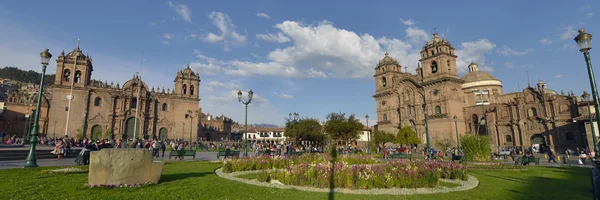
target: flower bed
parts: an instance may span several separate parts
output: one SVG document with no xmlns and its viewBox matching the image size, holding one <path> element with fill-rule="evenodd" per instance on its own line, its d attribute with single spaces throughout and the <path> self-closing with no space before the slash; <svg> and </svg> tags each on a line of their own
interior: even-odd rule
<svg viewBox="0 0 600 200">
<path fill-rule="evenodd" d="M 300 164 L 315 165 L 329 162 L 331 158 L 328 154 L 308 154 L 300 156 L 292 156 L 288 158 L 277 157 L 275 158 L 267 157 L 245 158 L 229 160 L 224 160 L 223 171 L 227 173 L 241 171 L 261 170 L 270 169 L 281 169 Z M 369 156 L 363 155 L 351 155 L 338 157 L 336 163 L 355 164 L 373 164 L 378 163 L 378 161 Z"/>
<path fill-rule="evenodd" d="M 344 163 L 337 163 L 333 165 L 325 163 L 320 163 L 315 165 L 303 164 L 290 166 L 283 169 L 271 170 L 265 170 L 259 173 L 257 181 L 268 182 L 272 180 L 277 180 L 286 185 L 310 186 L 322 188 L 331 187 L 330 183 L 333 182 L 333 186 L 337 188 L 363 189 L 380 188 L 414 188 L 433 187 L 437 186 L 439 178 L 467 180 L 466 167 L 456 163 L 446 162 L 424 161 L 409 161 L 399 160 L 385 163 L 372 165 L 362 164 L 349 165 Z"/>
</svg>

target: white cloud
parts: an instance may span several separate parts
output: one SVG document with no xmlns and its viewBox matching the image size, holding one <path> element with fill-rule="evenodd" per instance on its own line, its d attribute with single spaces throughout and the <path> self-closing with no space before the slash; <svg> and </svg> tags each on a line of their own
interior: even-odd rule
<svg viewBox="0 0 600 200">
<path fill-rule="evenodd" d="M 513 63 L 509 62 L 505 62 L 504 65 L 505 68 L 514 68 L 514 67 Z"/>
<path fill-rule="evenodd" d="M 264 13 L 256 13 L 256 16 L 258 17 L 267 18 L 265 19 L 270 19 L 270 16 L 268 14 Z"/>
<path fill-rule="evenodd" d="M 285 21 L 274 26 L 284 36 L 290 39 L 291 44 L 285 47 L 272 50 L 267 56 L 265 61 L 255 62 L 240 60 L 221 60 L 204 58 L 195 65 L 202 66 L 199 64 L 215 66 L 213 72 L 221 72 L 228 75 L 245 76 L 252 76 L 263 75 L 285 77 L 341 78 L 360 78 L 371 77 L 374 72 L 373 68 L 383 56 L 386 51 L 404 67 L 408 67 L 409 72 L 414 72 L 420 59 L 420 51 L 422 46 L 428 38 L 425 31 L 412 27 L 407 28 L 407 40 L 386 37 L 376 38 L 368 34 L 358 34 L 348 30 L 337 28 L 331 23 L 326 21 L 311 25 L 306 25 L 293 21 Z M 491 52 L 495 45 L 485 38 L 481 40 L 463 43 L 457 48 L 456 53 L 459 57 L 458 63 L 459 69 L 464 71 L 472 60 L 478 62 L 483 70 L 492 71 L 491 67 L 485 65 L 485 55 Z M 420 42 L 416 44 L 412 44 L 413 39 Z"/>
<path fill-rule="evenodd" d="M 405 24 L 403 25 L 411 26 L 415 25 L 419 22 L 417 22 L 411 19 L 407 19 L 405 20 L 402 18 L 400 18 L 401 23 Z"/>
<path fill-rule="evenodd" d="M 173 4 L 170 0 L 168 3 L 169 7 L 174 9 L 180 16 L 182 19 L 188 23 L 192 23 L 191 16 L 192 11 L 191 11 L 187 5 L 183 4 Z"/>
<path fill-rule="evenodd" d="M 218 81 L 210 81 L 208 84 L 208 88 L 206 88 L 210 91 L 218 90 L 220 89 L 229 91 L 230 90 L 239 90 L 243 87 L 239 84 L 231 82 L 227 83 L 223 83 Z"/>
<path fill-rule="evenodd" d="M 166 46 L 170 44 L 169 41 L 165 40 L 164 39 L 161 43 L 161 44 Z"/>
<path fill-rule="evenodd" d="M 260 56 L 257 55 L 253 53 L 250 53 L 252 57 L 259 59 L 260 59 Z"/>
<path fill-rule="evenodd" d="M 497 52 L 505 56 L 521 56 L 532 52 L 534 50 L 530 49 L 526 49 L 522 51 L 520 51 L 512 49 L 506 45 L 504 45 L 503 48 L 499 49 Z"/>
<path fill-rule="evenodd" d="M 559 75 L 555 75 L 554 78 L 560 78 L 564 76 L 563 74 L 557 74 Z"/>
<path fill-rule="evenodd" d="M 543 45 L 547 44 L 551 44 L 552 42 L 553 41 L 549 38 L 545 38 L 540 40 L 539 39 L 539 43 Z"/>
<path fill-rule="evenodd" d="M 594 13 L 588 13 L 587 12 L 586 17 L 590 18 L 593 17 Z"/>
<path fill-rule="evenodd" d="M 266 41 L 273 42 L 283 43 L 291 41 L 290 38 L 285 36 L 282 32 L 278 32 L 277 34 L 270 34 L 272 33 L 264 34 L 257 34 L 256 37 L 257 39 L 261 39 Z"/>
<path fill-rule="evenodd" d="M 176 38 L 175 37 L 175 35 L 170 33 L 165 33 L 163 36 L 163 38 L 168 40 Z"/>
<path fill-rule="evenodd" d="M 423 30 L 418 28 L 412 27 L 410 27 L 406 29 L 406 36 L 409 40 L 410 41 L 416 44 L 424 44 L 428 39 L 429 41 L 429 35 Z"/>
<path fill-rule="evenodd" d="M 295 97 L 293 96 L 288 94 L 282 93 L 273 92 L 274 95 L 279 97 L 283 99 L 292 99 Z"/>
<path fill-rule="evenodd" d="M 585 5 L 581 7 L 581 10 L 586 10 L 591 8 L 592 6 L 588 4 L 589 5 Z"/>
<path fill-rule="evenodd" d="M 486 65 L 485 60 L 485 55 L 491 53 L 496 46 L 497 45 L 486 39 L 480 39 L 476 41 L 466 42 L 461 43 L 459 48 L 454 52 L 458 56 L 457 63 L 457 68 L 459 72 L 468 72 L 468 65 L 472 62 L 478 63 L 480 70 L 485 71 L 494 71 L 491 67 Z"/>
<path fill-rule="evenodd" d="M 562 27 L 562 31 L 559 35 L 559 37 L 563 40 L 569 40 L 575 38 L 576 34 L 577 36 L 577 31 L 575 30 L 573 26 L 564 26 Z"/>
<path fill-rule="evenodd" d="M 211 43 L 223 42 L 225 52 L 226 51 L 230 51 L 232 47 L 236 47 L 243 46 L 246 42 L 246 36 L 240 34 L 236 32 L 235 27 L 230 17 L 226 14 L 219 12 L 212 11 L 208 16 L 212 21 L 213 25 L 215 25 L 220 31 L 222 35 L 218 35 L 212 32 L 207 34 L 203 39 L 205 41 Z"/>
</svg>

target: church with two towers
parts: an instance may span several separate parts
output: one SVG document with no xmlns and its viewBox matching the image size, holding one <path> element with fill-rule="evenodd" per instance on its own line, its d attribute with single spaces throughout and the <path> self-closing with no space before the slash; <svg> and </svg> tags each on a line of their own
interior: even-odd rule
<svg viewBox="0 0 600 200">
<path fill-rule="evenodd" d="M 433 38 L 422 47 L 420 63 L 414 74 L 402 70 L 402 66 L 387 53 L 377 65 L 374 73 L 376 91 L 373 96 L 377 105 L 377 121 L 376 129 L 395 134 L 401 127 L 411 127 L 423 143 L 422 147 L 427 142 L 426 130 L 429 134 L 429 139 L 432 146 L 438 141 L 446 139 L 456 141 L 456 129 L 460 136 L 467 134 L 489 135 L 494 149 L 505 147 L 519 147 L 528 148 L 533 146 L 539 149 L 553 148 L 562 152 L 567 149 L 584 148 L 593 145 L 589 120 L 585 121 L 587 114 L 587 104 L 579 95 L 559 93 L 546 87 L 545 83 L 541 81 L 534 87 L 529 86 L 521 91 L 504 94 L 502 81 L 490 74 L 479 70 L 477 63 L 470 63 L 468 73 L 459 78 L 456 62 L 458 58 L 450 42 L 434 33 Z"/>
</svg>

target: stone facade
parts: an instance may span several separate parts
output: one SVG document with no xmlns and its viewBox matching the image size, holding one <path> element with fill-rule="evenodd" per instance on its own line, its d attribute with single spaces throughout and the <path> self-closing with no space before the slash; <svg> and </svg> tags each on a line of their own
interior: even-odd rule
<svg viewBox="0 0 600 200">
<path fill-rule="evenodd" d="M 493 147 L 514 146 L 529 147 L 533 144 L 552 147 L 561 152 L 567 148 L 586 147 L 585 126 L 574 121 L 576 117 L 581 116 L 580 101 L 574 94 L 565 95 L 546 88 L 546 84 L 540 81 L 535 88 L 528 86 L 524 91 L 505 94 L 502 89 L 502 82 L 490 74 L 479 70 L 477 64 L 471 63 L 468 67 L 470 72 L 459 78 L 456 67 L 456 57 L 451 43 L 436 34 L 422 49 L 420 62 L 415 75 L 403 70 L 398 62 L 387 54 L 377 65 L 375 69 L 376 91 L 374 96 L 377 106 L 377 129 L 393 133 L 406 126 L 412 127 L 422 142 L 426 142 L 425 132 L 428 127 L 430 145 L 441 139 L 449 139 L 456 141 L 456 127 L 460 135 L 475 133 L 483 135 L 489 134 L 493 141 Z"/>
<path fill-rule="evenodd" d="M 231 139 L 232 128 L 233 120 L 223 115 L 218 117 L 214 117 L 210 114 L 203 114 L 203 112 L 200 116 L 199 136 L 203 138 L 203 140 L 208 141 L 219 141 L 225 139 Z"/>
<path fill-rule="evenodd" d="M 24 138 L 28 133 L 34 123 L 34 113 L 36 108 L 38 93 L 24 93 L 12 92 L 7 99 L 8 101 L 4 103 L 4 111 L 0 118 L 0 131 L 5 131 L 6 134 L 11 136 L 13 135 Z M 49 129 L 49 120 L 48 111 L 50 100 L 47 98 L 51 95 L 45 94 L 42 97 L 41 109 L 39 123 L 39 136 L 52 136 L 53 130 Z"/>
<path fill-rule="evenodd" d="M 187 115 L 189 111 L 201 113 L 199 106 L 199 96 L 198 92 L 200 77 L 188 67 L 176 73 L 174 84 L 175 90 L 150 88 L 136 75 L 121 86 L 117 84 L 92 80 L 92 73 L 94 69 L 91 57 L 86 55 L 78 47 L 68 54 L 62 52 L 56 61 L 57 67 L 55 83 L 52 88 L 53 94 L 50 111 L 50 130 L 56 129 L 62 135 L 68 135 L 72 137 L 101 138 L 155 138 L 176 138 L 197 136 L 199 117 L 194 118 L 195 121 L 191 122 Z M 73 86 L 71 103 L 68 101 Z"/>
</svg>

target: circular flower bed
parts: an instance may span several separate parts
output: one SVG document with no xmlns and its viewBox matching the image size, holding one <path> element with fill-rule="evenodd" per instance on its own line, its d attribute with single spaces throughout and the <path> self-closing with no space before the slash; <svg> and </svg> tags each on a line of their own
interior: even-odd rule
<svg viewBox="0 0 600 200">
<path fill-rule="evenodd" d="M 387 162 L 380 162 L 369 156 L 363 156 L 353 155 L 340 157 L 335 163 L 329 163 L 329 157 L 325 153 L 315 155 L 306 155 L 298 157 L 284 158 L 272 158 L 266 157 L 248 158 L 224 161 L 223 168 L 217 170 L 217 175 L 239 181 L 239 178 L 231 177 L 231 174 L 238 174 L 250 171 L 258 172 L 257 179 L 244 181 L 263 183 L 267 185 L 280 185 L 304 188 L 306 187 L 327 189 L 332 186 L 336 188 L 344 188 L 344 190 L 365 190 L 398 189 L 402 188 L 409 189 L 440 188 L 439 182 L 455 182 L 462 186 L 454 190 L 461 190 L 472 189 L 478 185 L 478 181 L 473 177 L 467 175 L 467 168 L 463 165 L 451 162 L 394 160 Z M 468 182 L 470 186 L 464 186 Z"/>
</svg>

